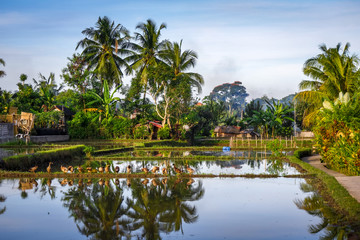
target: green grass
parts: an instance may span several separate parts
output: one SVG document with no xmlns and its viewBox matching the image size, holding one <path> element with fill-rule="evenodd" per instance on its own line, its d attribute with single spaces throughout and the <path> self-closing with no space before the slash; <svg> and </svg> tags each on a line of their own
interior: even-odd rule
<svg viewBox="0 0 360 240">
<path fill-rule="evenodd" d="M 303 161 L 295 156 L 303 156 L 301 157 L 309 156 L 309 149 L 304 149 L 295 152 L 293 156 L 288 156 L 289 161 L 298 165 L 310 174 L 314 174 L 323 184 L 323 187 L 319 189 L 321 195 L 331 197 L 336 203 L 337 207 L 347 212 L 351 218 L 355 219 L 360 222 L 360 203 L 349 194 L 348 192 L 335 178 Z"/>
<path fill-rule="evenodd" d="M 38 165 L 39 167 L 50 162 L 50 161 L 55 163 L 57 162 L 68 161 L 73 158 L 77 156 L 82 156 L 85 145 L 79 145 L 75 146 L 67 147 L 60 149 L 53 149 L 44 151 L 40 151 L 32 154 L 24 154 L 16 155 L 4 158 L 2 164 L 4 169 L 9 170 L 27 170 L 31 167 Z"/>
</svg>

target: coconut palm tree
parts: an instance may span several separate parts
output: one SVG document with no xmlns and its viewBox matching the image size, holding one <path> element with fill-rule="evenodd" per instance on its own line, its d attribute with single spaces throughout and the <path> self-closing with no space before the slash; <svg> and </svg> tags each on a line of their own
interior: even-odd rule
<svg viewBox="0 0 360 240">
<path fill-rule="evenodd" d="M 106 78 L 111 88 L 113 84 L 120 85 L 123 74 L 121 67 L 129 68 L 128 63 L 120 56 L 130 53 L 126 48 L 126 42 L 130 39 L 128 30 L 120 24 L 115 25 L 114 21 L 112 21 L 106 16 L 102 18 L 100 16 L 94 27 L 96 28 L 91 27 L 84 30 L 82 32 L 86 37 L 78 42 L 76 49 L 80 47 L 84 49 L 82 54 L 87 62 L 90 70 L 94 71 L 102 83 Z"/>
<path fill-rule="evenodd" d="M 4 77 L 6 75 L 5 71 L 1 70 L 0 71 L 0 77 Z M 5 62 L 1 57 L 0 60 L 0 65 L 1 63 L 4 67 L 5 66 Z"/>
<path fill-rule="evenodd" d="M 296 95 L 295 97 L 308 103 L 309 105 L 305 112 L 304 124 L 309 126 L 317 114 L 322 104 L 323 100 L 328 99 L 332 101 L 338 97 L 340 92 L 349 92 L 351 95 L 359 89 L 360 79 L 360 73 L 358 65 L 360 60 L 356 55 L 350 55 L 349 52 L 350 45 L 348 42 L 342 50 L 340 42 L 335 48 L 327 48 L 325 44 L 320 45 L 319 49 L 323 52 L 314 57 L 309 59 L 305 62 L 303 69 L 304 74 L 313 80 L 303 80 L 299 85 L 300 90 L 304 90 Z"/>
<path fill-rule="evenodd" d="M 166 41 L 160 41 L 161 31 L 162 29 L 166 28 L 166 24 L 162 23 L 158 28 L 154 20 L 149 19 L 144 23 L 140 23 L 135 27 L 141 31 L 135 33 L 135 40 L 139 43 L 133 43 L 129 44 L 130 48 L 134 51 L 132 55 L 127 58 L 127 59 L 131 64 L 132 69 L 137 69 L 141 76 L 141 82 L 143 86 L 144 96 L 144 104 L 145 102 L 148 80 L 148 68 L 151 66 L 156 66 L 158 62 L 161 62 L 159 56 L 164 46 Z"/>
<path fill-rule="evenodd" d="M 182 39 L 179 43 L 175 42 L 171 43 L 172 42 L 166 42 L 165 46 L 165 50 L 160 53 L 160 56 L 164 62 L 171 68 L 174 74 L 174 81 L 186 81 L 189 85 L 189 87 L 194 86 L 197 88 L 199 93 L 200 93 L 202 89 L 200 86 L 204 84 L 204 80 L 201 74 L 190 72 L 184 72 L 191 68 L 195 67 L 197 56 L 196 52 L 189 50 L 182 51 L 181 46 L 182 48 Z"/>
</svg>

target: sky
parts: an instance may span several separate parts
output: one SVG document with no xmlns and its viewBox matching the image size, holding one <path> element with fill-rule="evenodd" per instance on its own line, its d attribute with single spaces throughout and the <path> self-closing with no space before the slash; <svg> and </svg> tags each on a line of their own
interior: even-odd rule
<svg viewBox="0 0 360 240">
<path fill-rule="evenodd" d="M 198 54 L 197 66 L 190 71 L 200 73 L 204 78 L 205 82 L 200 98 L 210 94 L 213 88 L 221 84 L 240 80 L 249 94 L 248 100 L 264 96 L 280 98 L 299 91 L 298 84 L 307 77 L 302 74 L 302 67 L 306 60 L 320 53 L 319 44 L 325 44 L 329 47 L 335 47 L 337 43 L 351 43 L 350 53 L 357 55 L 360 51 L 360 0 L 343 1 L 339 0 L 275 0 L 255 0 L 251 1 L 239 0 L 128 0 L 63 0 L 59 1 L 47 0 L 12 0 L 2 2 L 0 10 L 0 56 L 6 63 L 5 67 L 0 64 L 0 69 L 6 71 L 6 76 L 0 79 L 0 89 L 13 91 L 17 90 L 17 84 L 22 73 L 28 75 L 28 80 L 31 84 L 33 78 L 38 79 L 39 73 L 48 77 L 51 71 L 55 73 L 57 84 L 62 82 L 60 75 L 68 60 L 75 52 L 81 53 L 81 49 L 75 50 L 77 43 L 85 36 L 81 33 L 85 28 L 94 27 L 98 17 L 107 16 L 117 24 L 121 24 L 134 34 L 137 24 L 150 18 L 159 25 L 166 22 L 167 28 L 162 31 L 162 39 L 178 42 L 183 39 L 183 50 L 190 49 Z M 124 84 L 130 84 L 131 75 L 123 79 Z"/>
</svg>

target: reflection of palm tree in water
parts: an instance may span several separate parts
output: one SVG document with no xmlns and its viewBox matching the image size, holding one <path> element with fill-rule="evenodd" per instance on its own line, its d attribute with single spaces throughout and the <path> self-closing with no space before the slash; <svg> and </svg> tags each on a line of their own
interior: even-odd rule
<svg viewBox="0 0 360 240">
<path fill-rule="evenodd" d="M 160 221 L 165 222 L 167 231 L 168 232 L 181 230 L 183 234 L 182 221 L 186 223 L 193 223 L 197 221 L 198 217 L 196 207 L 189 204 L 187 202 L 200 200 L 204 195 L 204 190 L 200 181 L 196 187 L 191 186 L 187 186 L 190 181 L 185 180 L 175 186 L 172 190 L 169 197 L 169 209 L 165 213 L 160 216 Z"/>
<path fill-rule="evenodd" d="M 124 203 L 123 191 L 119 188 L 111 185 L 107 186 L 101 186 L 98 184 L 93 184 L 92 189 L 88 186 L 82 185 L 82 187 L 69 189 L 63 198 L 64 206 L 68 207 L 71 214 L 75 221 L 80 232 L 88 237 L 91 236 L 92 239 L 120 239 L 124 236 L 129 237 L 127 229 L 127 226 L 129 222 L 125 216 L 128 210 Z"/>
<path fill-rule="evenodd" d="M 2 194 L 0 194 L 0 201 L 1 203 L 6 201 L 6 196 L 5 196 Z M 4 213 L 6 210 L 6 206 L 2 207 L 4 208 L 0 208 L 0 215 Z M 2 180 L 0 180 L 0 185 L 1 187 Z"/>
<path fill-rule="evenodd" d="M 135 221 L 132 225 L 132 230 L 143 229 L 140 238 L 151 239 L 161 239 L 160 232 L 164 232 L 168 233 L 172 231 L 177 231 L 182 230 L 182 221 L 188 223 L 192 223 L 196 221 L 198 217 L 195 206 L 191 206 L 185 201 L 195 201 L 200 199 L 204 195 L 204 190 L 200 182 L 196 188 L 187 186 L 187 181 L 182 181 L 175 185 L 176 178 L 172 178 L 167 181 L 167 186 L 173 186 L 175 187 L 167 187 L 163 184 L 161 184 L 156 187 L 150 186 L 145 186 L 140 183 L 140 178 L 132 188 L 133 199 L 130 204 L 132 211 L 127 215 Z"/>
<path fill-rule="evenodd" d="M 325 203 L 323 198 L 318 194 L 312 185 L 303 183 L 301 186 L 301 190 L 304 192 L 313 192 L 312 195 L 307 197 L 303 200 L 298 200 L 300 199 L 294 201 L 298 208 L 307 211 L 311 215 L 319 217 L 322 221 L 319 223 L 310 225 L 308 231 L 313 234 L 316 234 L 324 230 L 324 234 L 319 239 L 360 239 L 360 224 L 352 221 L 348 219 L 348 217 L 336 211 Z"/>
</svg>

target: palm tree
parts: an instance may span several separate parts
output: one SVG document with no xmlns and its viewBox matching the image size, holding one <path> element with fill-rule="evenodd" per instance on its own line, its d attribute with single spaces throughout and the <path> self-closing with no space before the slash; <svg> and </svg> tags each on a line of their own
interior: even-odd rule
<svg viewBox="0 0 360 240">
<path fill-rule="evenodd" d="M 0 77 L 4 77 L 6 75 L 5 71 L 1 70 L 0 71 Z M 1 63 L 4 67 L 5 66 L 5 62 L 1 57 L 0 60 L 0 65 Z"/>
<path fill-rule="evenodd" d="M 350 55 L 349 52 L 350 45 L 348 42 L 342 51 L 341 46 L 339 42 L 335 48 L 327 48 L 325 44 L 320 45 L 319 49 L 323 52 L 314 57 L 309 59 L 305 62 L 303 69 L 304 74 L 313 80 L 303 80 L 299 85 L 300 90 L 304 90 L 296 95 L 295 97 L 308 103 L 309 105 L 305 112 L 304 125 L 310 125 L 321 106 L 324 99 L 334 100 L 338 97 L 340 92 L 349 92 L 351 95 L 359 89 L 360 77 L 360 72 L 358 66 L 360 59 L 355 55 Z"/>
<path fill-rule="evenodd" d="M 149 66 L 156 66 L 158 62 L 161 62 L 159 56 L 164 46 L 166 41 L 160 41 L 161 31 L 162 29 L 166 28 L 166 24 L 162 23 L 158 28 L 155 22 L 149 19 L 144 23 L 140 23 L 135 27 L 141 31 L 139 32 L 135 32 L 135 39 L 140 44 L 132 43 L 128 45 L 135 51 L 132 55 L 127 58 L 127 61 L 131 62 L 132 69 L 137 69 L 141 77 L 141 82 L 144 88 L 144 104 L 145 102 L 148 79 L 148 70 Z"/>
<path fill-rule="evenodd" d="M 114 84 L 119 85 L 123 76 L 123 73 L 120 68 L 124 66 L 129 69 L 129 67 L 125 60 L 118 55 L 127 55 L 129 52 L 126 48 L 126 42 L 130 37 L 127 29 L 120 24 L 115 25 L 114 21 L 112 21 L 106 16 L 102 18 L 100 16 L 94 28 L 92 27 L 84 29 L 82 32 L 86 37 L 78 43 L 76 49 L 80 47 L 84 48 L 82 54 L 87 62 L 88 62 L 89 68 L 95 72 L 102 82 L 107 79 L 110 87 Z"/>
<path fill-rule="evenodd" d="M 172 70 L 174 74 L 174 79 L 176 83 L 177 80 L 186 81 L 190 87 L 193 86 L 197 87 L 199 94 L 202 90 L 201 85 L 204 85 L 204 80 L 201 74 L 190 72 L 184 72 L 190 68 L 195 67 L 197 56 L 196 52 L 189 50 L 182 51 L 181 46 L 182 48 L 182 39 L 180 43 L 174 42 L 175 43 L 166 42 L 165 50 L 160 53 L 160 55 L 163 60 Z"/>
<path fill-rule="evenodd" d="M 26 79 L 27 81 L 28 76 L 25 74 L 21 74 L 20 77 L 20 81 L 21 81 L 23 86 L 24 86 Z"/>
</svg>

